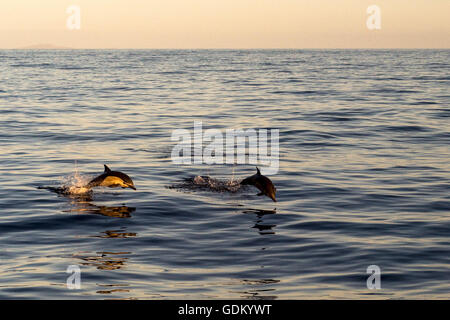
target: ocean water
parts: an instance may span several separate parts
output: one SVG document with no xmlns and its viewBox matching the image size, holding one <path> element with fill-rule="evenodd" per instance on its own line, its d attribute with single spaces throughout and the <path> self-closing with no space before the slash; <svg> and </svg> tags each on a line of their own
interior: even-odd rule
<svg viewBox="0 0 450 320">
<path fill-rule="evenodd" d="M 0 63 L 0 298 L 38 299 L 450 299 L 450 106 L 450 50 L 55 50 L 1 50 Z M 251 187 L 231 192 L 217 192 L 203 188 L 177 187 L 184 179 L 201 175 L 227 182 L 239 180 L 255 173 L 254 164 L 176 164 L 171 161 L 172 133 L 176 128 L 193 131 L 194 121 L 202 121 L 204 129 L 279 129 L 279 172 L 269 176 L 277 188 L 277 202 L 255 195 L 258 191 Z M 103 163 L 130 176 L 138 189 L 96 189 L 90 197 L 64 196 L 45 189 L 92 178 L 103 172 Z M 80 267 L 81 289 L 67 288 L 68 266 Z M 379 266 L 381 289 L 367 289 L 368 267 Z"/>
</svg>

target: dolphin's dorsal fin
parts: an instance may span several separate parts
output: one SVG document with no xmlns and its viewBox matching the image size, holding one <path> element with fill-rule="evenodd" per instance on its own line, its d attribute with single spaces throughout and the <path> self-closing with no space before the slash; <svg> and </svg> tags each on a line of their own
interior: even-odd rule
<svg viewBox="0 0 450 320">
<path fill-rule="evenodd" d="M 257 175 L 261 175 L 261 173 L 258 167 L 256 167 L 257 171 Z"/>
<path fill-rule="evenodd" d="M 111 172 L 112 170 L 105 164 L 104 163 L 105 172 Z"/>
</svg>

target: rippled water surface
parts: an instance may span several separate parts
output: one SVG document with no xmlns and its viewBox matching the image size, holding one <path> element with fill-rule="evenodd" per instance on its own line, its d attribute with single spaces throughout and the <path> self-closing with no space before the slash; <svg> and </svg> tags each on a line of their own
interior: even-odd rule
<svg viewBox="0 0 450 320">
<path fill-rule="evenodd" d="M 26 51 L 4 50 L 0 54 L 0 298 L 77 299 L 81 298 L 194 299 L 242 298 L 247 299 L 352 298 L 361 299 L 450 298 L 450 213 L 449 50 L 323 51 L 207 51 L 122 50 L 100 51 Z M 240 179 L 255 173 L 254 165 L 178 165 L 171 162 L 172 130 L 181 129 L 193 131 L 194 121 L 202 121 L 205 129 L 279 129 L 279 173 L 269 176 L 276 186 L 278 203 L 256 195 L 257 190 L 251 187 L 232 192 L 215 192 L 202 188 L 176 188 L 187 178 L 201 175 L 223 180 Z M 138 189 L 96 189 L 90 197 L 62 196 L 44 188 L 59 186 L 76 175 L 86 179 L 102 173 L 104 163 L 131 176 Z M 66 284 L 68 265 L 78 265 L 81 270 L 81 290 L 68 290 Z M 376 264 L 381 270 L 381 290 L 367 290 L 367 266 Z"/>
</svg>

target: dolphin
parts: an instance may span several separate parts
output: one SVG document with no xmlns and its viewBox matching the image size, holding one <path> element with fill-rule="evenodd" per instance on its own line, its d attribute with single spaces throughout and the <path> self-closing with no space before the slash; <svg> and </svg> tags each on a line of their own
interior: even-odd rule
<svg viewBox="0 0 450 320">
<path fill-rule="evenodd" d="M 129 176 L 121 172 L 117 171 L 112 171 L 105 163 L 104 167 L 105 169 L 104 173 L 90 181 L 85 187 L 89 189 L 94 187 L 101 186 L 113 188 L 117 187 L 136 189 L 133 182 Z"/>
<path fill-rule="evenodd" d="M 259 169 L 256 166 L 257 172 L 257 173 L 247 178 L 246 178 L 239 183 L 242 185 L 252 185 L 259 189 L 261 192 L 256 195 L 260 196 L 265 195 L 272 199 L 275 202 L 277 202 L 276 197 L 275 199 L 276 189 L 271 180 L 265 176 L 261 174 Z"/>
</svg>

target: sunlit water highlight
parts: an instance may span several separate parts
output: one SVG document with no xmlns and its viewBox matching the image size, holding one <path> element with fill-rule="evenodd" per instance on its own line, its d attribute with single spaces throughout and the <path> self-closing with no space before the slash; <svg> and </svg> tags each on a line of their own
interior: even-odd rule
<svg viewBox="0 0 450 320">
<path fill-rule="evenodd" d="M 207 298 L 283 299 L 288 298 L 354 298 L 358 299 L 449 298 L 450 263 L 449 79 L 450 50 L 345 50 L 341 51 L 257 50 L 194 51 L 146 50 L 26 51 L 0 50 L 0 203 L 0 298 L 188 299 Z M 204 129 L 280 129 L 280 171 L 271 177 L 277 189 L 277 204 L 266 197 L 258 197 L 255 187 L 240 188 L 235 182 L 255 173 L 254 165 L 176 165 L 170 161 L 172 129 L 192 129 L 195 121 L 202 121 Z M 132 177 L 138 190 L 97 188 L 84 196 L 74 195 L 85 182 L 103 172 L 103 163 Z M 66 284 L 68 265 L 81 266 L 81 290 L 68 290 Z M 381 290 L 367 290 L 367 266 L 378 265 L 381 269 Z M 215 192 L 209 183 L 203 184 L 196 176 L 213 178 L 224 192 Z M 70 196 L 49 191 L 62 185 L 73 188 Z M 223 186 L 236 186 L 231 192 Z"/>
</svg>

